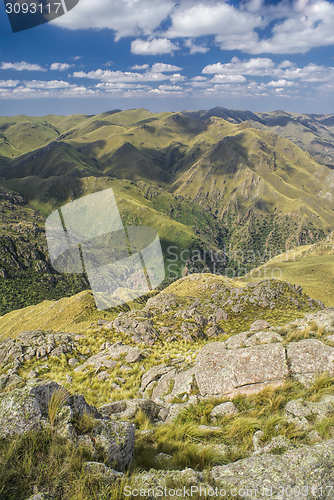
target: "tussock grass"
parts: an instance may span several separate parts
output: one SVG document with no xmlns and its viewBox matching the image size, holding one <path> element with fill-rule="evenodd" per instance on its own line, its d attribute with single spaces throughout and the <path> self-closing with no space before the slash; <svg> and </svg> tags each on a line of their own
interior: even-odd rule
<svg viewBox="0 0 334 500">
<path fill-rule="evenodd" d="M 54 391 L 53 392 L 49 398 L 47 404 L 49 420 L 52 427 L 54 425 L 57 415 L 59 412 L 61 408 L 68 399 L 69 395 L 68 391 L 65 388 L 61 387 L 60 388 Z"/>
<path fill-rule="evenodd" d="M 109 485 L 104 483 L 97 477 L 83 470 L 83 463 L 92 459 L 87 449 L 73 447 L 71 443 L 48 430 L 44 430 L 36 433 L 31 433 L 21 436 L 4 439 L 0 439 L 0 495 L 7 500 L 22 500 L 37 492 L 47 491 L 57 499 L 76 500 L 121 500 L 124 484 L 116 485 Z"/>
</svg>

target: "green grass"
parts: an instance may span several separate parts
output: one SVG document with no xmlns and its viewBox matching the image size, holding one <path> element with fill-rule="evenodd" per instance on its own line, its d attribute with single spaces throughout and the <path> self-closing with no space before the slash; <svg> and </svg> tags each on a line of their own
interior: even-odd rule
<svg viewBox="0 0 334 500">
<path fill-rule="evenodd" d="M 327 306 L 334 306 L 334 255 L 320 255 L 314 256 L 296 257 L 295 260 L 284 262 L 284 254 L 281 261 L 277 258 L 263 266 L 254 270 L 241 279 L 242 282 L 255 281 L 272 277 L 295 284 L 301 285 L 304 293 L 308 294 L 314 299 L 318 299 Z"/>
</svg>

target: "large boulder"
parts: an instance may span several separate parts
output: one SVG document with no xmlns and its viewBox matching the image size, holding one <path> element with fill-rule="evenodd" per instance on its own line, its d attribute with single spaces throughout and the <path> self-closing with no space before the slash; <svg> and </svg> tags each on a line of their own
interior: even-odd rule
<svg viewBox="0 0 334 500">
<path fill-rule="evenodd" d="M 287 345 L 287 356 L 289 360 L 291 372 L 295 379 L 308 386 L 317 375 L 324 372 L 328 372 L 330 375 L 334 375 L 334 348 L 326 345 L 318 339 L 306 339 L 298 342 L 293 342 Z"/>
<path fill-rule="evenodd" d="M 285 357 L 285 349 L 281 344 L 277 343 L 267 344 L 244 348 L 234 349 L 226 349 L 225 344 L 220 342 L 216 342 L 208 344 L 201 349 L 197 357 L 195 368 L 195 374 L 197 385 L 202 396 L 211 395 L 235 395 L 239 393 L 251 393 L 261 391 L 267 384 L 273 384 L 278 385 L 283 383 L 289 372 Z"/>
<path fill-rule="evenodd" d="M 246 490 L 250 498 L 280 500 L 286 499 L 295 500 L 323 500 L 324 498 L 333 499 L 334 497 L 331 487 L 333 481 L 334 465 L 334 440 L 329 440 L 313 446 L 306 446 L 288 451 L 282 455 L 276 455 L 265 453 L 259 456 L 254 456 L 223 466 L 213 467 L 211 475 L 215 486 L 223 488 L 227 491 L 238 491 L 241 497 L 245 497 Z"/>
<path fill-rule="evenodd" d="M 79 435 L 74 423 L 83 415 L 89 415 L 93 423 L 92 437 L 94 442 L 91 446 L 93 457 L 96 453 L 95 447 L 104 451 L 107 464 L 117 470 L 122 470 L 130 465 L 133 457 L 135 435 L 134 426 L 129 422 L 116 420 L 102 414 L 93 406 L 88 404 L 82 395 L 71 395 L 61 386 L 54 382 L 48 382 L 43 384 L 38 383 L 27 385 L 21 389 L 16 389 L 0 395 L 0 437 L 5 437 L 24 434 L 30 432 L 52 427 L 57 434 L 69 440 L 76 445 L 81 445 L 86 442 L 92 443 L 91 437 L 86 434 Z M 51 417 L 50 402 L 58 396 L 58 402 Z"/>
</svg>

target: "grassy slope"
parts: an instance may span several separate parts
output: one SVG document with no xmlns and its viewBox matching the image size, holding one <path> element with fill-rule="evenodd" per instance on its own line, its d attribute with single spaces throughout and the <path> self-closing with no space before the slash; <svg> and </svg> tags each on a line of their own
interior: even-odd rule
<svg viewBox="0 0 334 500">
<path fill-rule="evenodd" d="M 6 161 L 1 161 L 7 180 L 0 181 L 6 187 L 23 194 L 33 206 L 47 216 L 56 208 L 73 199 L 109 187 L 113 187 L 125 224 L 148 224 L 158 230 L 165 250 L 170 245 L 176 245 L 178 254 L 184 248 L 201 248 L 222 249 L 226 244 L 232 252 L 230 261 L 238 260 L 249 268 L 252 264 L 244 257 L 249 249 L 256 254 L 256 263 L 261 262 L 258 253 L 263 255 L 270 250 L 278 253 L 288 248 L 320 240 L 333 229 L 332 204 L 332 171 L 317 162 L 293 143 L 265 129 L 261 130 L 250 126 L 245 119 L 258 123 L 255 115 L 242 112 L 225 112 L 217 118 L 218 110 L 190 117 L 180 113 L 167 113 L 154 114 L 142 109 L 105 113 L 96 116 L 76 115 L 65 117 L 45 117 L 40 119 L 24 117 L 2 118 L 0 124 L 3 133 L 13 134 L 17 127 L 31 123 L 31 144 L 35 146 L 46 140 L 40 130 L 57 130 L 60 140 L 29 153 L 17 154 L 8 167 Z M 179 260 L 176 266 L 180 273 L 184 264 Z M 23 142 L 26 134 L 17 134 Z M 7 148 L 15 148 L 7 139 Z"/>
<path fill-rule="evenodd" d="M 254 280 L 270 278 L 274 278 L 288 281 L 293 284 L 300 284 L 304 292 L 310 295 L 315 299 L 319 299 L 327 306 L 334 306 L 334 254 L 333 233 L 332 233 L 322 241 L 313 245 L 307 245 L 292 249 L 271 259 L 265 264 L 255 269 L 240 280 L 244 283 L 250 280 Z"/>
</svg>

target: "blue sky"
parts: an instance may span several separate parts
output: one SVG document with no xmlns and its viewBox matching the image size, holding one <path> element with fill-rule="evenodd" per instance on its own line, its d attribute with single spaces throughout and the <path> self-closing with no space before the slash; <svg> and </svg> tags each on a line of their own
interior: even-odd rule
<svg viewBox="0 0 334 500">
<path fill-rule="evenodd" d="M 144 107 L 153 111 L 195 109 L 206 109 L 217 106 L 258 111 L 281 110 L 311 113 L 334 113 L 334 2 L 322 0 L 272 1 L 254 0 L 239 2 L 202 0 L 80 0 L 79 4 L 65 15 L 47 24 L 17 33 L 12 33 L 4 4 L 0 4 L 0 115 L 27 114 L 35 115 L 81 113 L 93 114 L 117 108 L 123 109 Z"/>
</svg>

